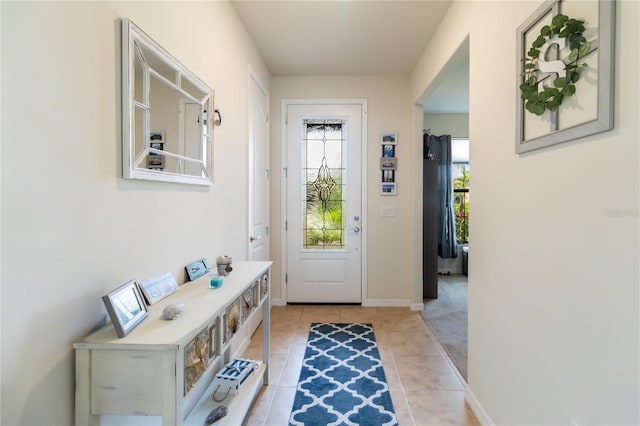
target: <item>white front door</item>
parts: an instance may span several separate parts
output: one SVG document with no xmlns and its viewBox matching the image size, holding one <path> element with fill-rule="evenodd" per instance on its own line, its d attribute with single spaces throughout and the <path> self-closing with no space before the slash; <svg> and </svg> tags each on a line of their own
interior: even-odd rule
<svg viewBox="0 0 640 426">
<path fill-rule="evenodd" d="M 268 149 L 268 96 L 266 90 L 253 74 L 250 74 L 249 81 L 249 198 L 249 212 L 248 216 L 249 222 L 248 260 L 269 260 L 269 179 L 270 175 Z"/>
<path fill-rule="evenodd" d="M 286 139 L 286 297 L 286 302 L 345 303 L 362 303 L 361 265 L 362 189 L 361 183 L 363 118 L 366 108 L 364 101 L 349 103 L 328 103 L 318 104 L 285 103 Z"/>
</svg>

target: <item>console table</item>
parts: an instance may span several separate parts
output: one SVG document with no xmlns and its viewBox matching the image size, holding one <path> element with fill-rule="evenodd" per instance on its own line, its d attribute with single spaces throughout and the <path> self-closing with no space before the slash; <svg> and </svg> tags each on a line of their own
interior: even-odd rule
<svg viewBox="0 0 640 426">
<path fill-rule="evenodd" d="M 112 325 L 108 324 L 74 345 L 76 356 L 76 425 L 98 425 L 102 415 L 145 416 L 162 416 L 162 425 L 204 425 L 206 417 L 216 405 L 228 406 L 228 414 L 214 425 L 240 425 L 261 387 L 268 382 L 270 311 L 270 262 L 234 262 L 232 273 L 224 278 L 223 286 L 216 289 L 209 289 L 207 276 L 182 285 L 177 292 L 149 307 L 149 316 L 124 338 L 118 338 Z M 246 325 L 253 316 L 258 314 L 262 305 L 263 359 L 259 360 L 257 370 L 244 382 L 237 395 L 229 395 L 221 402 L 214 401 L 213 379 L 218 371 L 236 355 L 238 337 L 246 333 Z M 171 303 L 184 303 L 184 311 L 176 320 L 162 320 L 162 310 Z M 225 395 L 217 395 L 218 400 Z"/>
</svg>

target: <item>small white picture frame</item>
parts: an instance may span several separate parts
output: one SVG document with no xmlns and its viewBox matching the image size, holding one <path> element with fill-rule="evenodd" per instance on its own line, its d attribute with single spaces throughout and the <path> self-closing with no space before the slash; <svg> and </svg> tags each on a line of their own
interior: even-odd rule
<svg viewBox="0 0 640 426">
<path fill-rule="evenodd" d="M 398 143 L 398 139 L 397 132 L 391 131 L 387 132 L 383 132 L 382 135 L 381 140 L 381 144 L 386 145 L 395 145 Z"/>
<path fill-rule="evenodd" d="M 387 170 L 397 170 L 397 158 L 393 157 L 394 158 L 391 158 L 384 157 L 380 159 L 380 168 L 382 171 Z"/>
<path fill-rule="evenodd" d="M 384 196 L 393 196 L 397 195 L 397 186 L 395 182 L 394 183 L 388 182 L 382 182 L 380 188 L 380 194 Z"/>
<path fill-rule="evenodd" d="M 150 152 L 147 157 L 147 168 L 154 170 L 164 170 L 165 166 L 165 156 L 157 153 L 158 152 Z M 149 137 L 149 148 L 155 149 L 160 151 L 164 151 L 165 135 L 164 131 L 151 131 Z"/>
</svg>

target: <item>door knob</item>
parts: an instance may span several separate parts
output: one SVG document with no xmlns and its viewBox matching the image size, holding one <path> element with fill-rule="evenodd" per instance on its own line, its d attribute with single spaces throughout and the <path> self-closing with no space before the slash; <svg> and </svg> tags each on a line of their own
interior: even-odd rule
<svg viewBox="0 0 640 426">
<path fill-rule="evenodd" d="M 261 239 L 262 237 L 261 235 L 256 237 L 250 236 L 250 242 L 253 242 Z"/>
<path fill-rule="evenodd" d="M 360 228 L 358 227 L 354 227 L 353 230 L 355 233 L 359 233 L 360 232 Z"/>
</svg>

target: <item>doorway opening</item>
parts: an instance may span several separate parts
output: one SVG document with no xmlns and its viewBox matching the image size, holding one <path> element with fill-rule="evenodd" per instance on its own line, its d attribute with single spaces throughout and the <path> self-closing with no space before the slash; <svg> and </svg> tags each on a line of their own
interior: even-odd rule
<svg viewBox="0 0 640 426">
<path fill-rule="evenodd" d="M 427 167 L 435 166 L 425 159 L 423 198 L 423 231 L 425 242 L 423 252 L 423 284 L 429 298 L 424 299 L 424 309 L 422 314 L 434 335 L 462 376 L 467 379 L 468 282 L 467 275 L 468 244 L 470 239 L 469 226 L 471 207 L 469 197 L 472 178 L 470 148 L 473 142 L 469 137 L 469 41 L 467 38 L 457 50 L 425 92 L 420 102 L 423 107 L 423 128 L 433 135 L 451 135 L 451 163 L 446 167 L 450 167 L 452 205 L 456 227 L 457 255 L 447 258 L 438 257 L 436 244 L 426 242 L 430 235 L 435 234 L 440 220 L 437 213 L 428 213 L 430 199 L 436 199 L 430 204 L 439 204 L 439 195 L 429 193 L 437 190 L 437 182 L 427 182 L 443 175 L 432 171 L 427 174 Z M 444 167 L 440 164 L 434 167 Z"/>
</svg>

